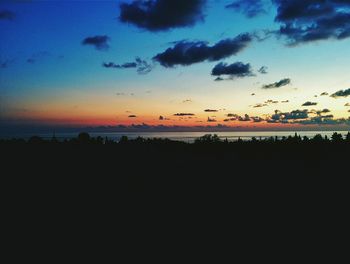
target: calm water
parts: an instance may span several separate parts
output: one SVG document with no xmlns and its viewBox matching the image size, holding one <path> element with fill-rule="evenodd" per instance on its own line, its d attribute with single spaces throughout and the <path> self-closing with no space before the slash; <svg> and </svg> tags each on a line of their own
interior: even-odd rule
<svg viewBox="0 0 350 264">
<path fill-rule="evenodd" d="M 138 137 L 149 138 L 169 138 L 167 139 L 182 141 L 191 143 L 197 138 L 202 136 L 206 134 L 216 134 L 222 139 L 226 139 L 226 138 L 230 141 L 234 141 L 240 138 L 243 140 L 249 140 L 253 137 L 265 139 L 271 137 L 276 137 L 280 138 L 284 136 L 287 137 L 296 133 L 302 137 L 306 136 L 310 138 L 318 134 L 330 137 L 335 132 L 345 135 L 349 132 L 347 131 L 270 131 L 262 132 L 257 132 L 131 132 L 95 133 L 88 133 L 93 137 L 99 136 L 117 141 L 123 136 L 126 136 L 130 139 L 134 139 Z M 56 137 L 60 140 L 68 139 L 73 138 L 78 136 L 78 133 L 56 133 Z M 26 134 L 7 137 L 5 138 L 10 138 L 14 137 L 19 138 L 23 138 L 28 139 L 33 135 Z M 37 135 L 43 138 L 48 139 L 52 138 L 52 134 L 39 134 Z"/>
</svg>

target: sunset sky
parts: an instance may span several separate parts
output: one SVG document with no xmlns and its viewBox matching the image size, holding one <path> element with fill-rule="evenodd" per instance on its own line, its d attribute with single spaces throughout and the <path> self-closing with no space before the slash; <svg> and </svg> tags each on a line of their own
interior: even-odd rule
<svg viewBox="0 0 350 264">
<path fill-rule="evenodd" d="M 141 124 L 145 126 L 188 127 L 224 126 L 234 129 L 295 129 L 300 127 L 314 129 L 350 129 L 350 0 L 211 0 L 89 1 L 34 1 L 0 1 L 0 127 L 21 126 L 127 126 Z"/>
</svg>

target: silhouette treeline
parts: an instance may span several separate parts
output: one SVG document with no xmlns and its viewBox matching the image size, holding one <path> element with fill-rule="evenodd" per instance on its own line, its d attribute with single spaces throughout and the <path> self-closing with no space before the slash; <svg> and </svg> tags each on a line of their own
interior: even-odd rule
<svg viewBox="0 0 350 264">
<path fill-rule="evenodd" d="M 33 145 L 38 144 L 56 144 L 79 145 L 92 145 L 135 144 L 158 144 L 160 143 L 172 145 L 177 144 L 192 144 L 189 143 L 167 139 L 155 138 L 146 138 L 138 137 L 135 139 L 130 139 L 126 136 L 122 136 L 119 140 L 113 140 L 99 136 L 95 138 L 90 136 L 88 133 L 83 132 L 78 135 L 78 138 L 66 139 L 59 141 L 54 135 L 49 141 L 38 136 L 33 136 L 27 140 L 14 138 L 12 139 L 0 139 L 0 144 L 29 144 Z M 350 143 L 350 131 L 344 137 L 341 133 L 334 132 L 330 138 L 317 134 L 311 138 L 306 136 L 301 137 L 296 132 L 294 136 L 270 137 L 253 137 L 248 140 L 242 140 L 240 137 L 236 140 L 221 139 L 217 134 L 206 134 L 203 136 L 195 139 L 193 144 L 232 144 L 273 143 L 340 143 Z"/>
<path fill-rule="evenodd" d="M 58 140 L 55 136 L 48 140 L 35 136 L 28 140 L 20 139 L 0 140 L 0 147 L 2 155 L 2 179 L 9 180 L 16 179 L 16 189 L 20 181 L 24 193 L 30 189 L 61 192 L 58 190 L 85 192 L 90 192 L 102 195 L 128 190 L 140 192 L 147 191 L 179 192 L 186 191 L 194 192 L 198 191 L 215 192 L 224 189 L 237 193 L 252 188 L 257 192 L 279 188 L 283 178 L 283 190 L 289 186 L 308 186 L 308 188 L 319 182 L 323 175 L 325 179 L 349 176 L 350 132 L 345 135 L 334 133 L 330 138 L 317 135 L 311 138 L 296 135 L 287 137 L 253 138 L 249 140 L 233 140 L 221 139 L 216 135 L 205 135 L 190 143 L 165 139 L 148 139 L 144 138 L 128 139 L 125 135 L 117 141 L 101 137 L 92 137 L 87 133 L 80 133 L 77 138 Z M 240 183 L 249 180 L 249 185 Z"/>
</svg>

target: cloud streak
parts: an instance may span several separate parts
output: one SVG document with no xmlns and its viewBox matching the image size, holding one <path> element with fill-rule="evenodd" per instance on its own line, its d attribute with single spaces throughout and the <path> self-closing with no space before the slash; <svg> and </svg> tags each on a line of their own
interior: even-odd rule
<svg viewBox="0 0 350 264">
<path fill-rule="evenodd" d="M 308 101 L 303 104 L 301 105 L 304 106 L 313 106 L 317 105 L 317 102 L 312 102 Z"/>
<path fill-rule="evenodd" d="M 268 67 L 266 66 L 262 66 L 258 71 L 259 73 L 264 74 L 268 74 Z"/>
<path fill-rule="evenodd" d="M 262 88 L 265 89 L 270 89 L 279 88 L 290 84 L 291 83 L 291 79 L 287 78 L 286 78 L 284 79 L 283 79 L 277 82 L 271 84 L 263 85 Z"/>
<path fill-rule="evenodd" d="M 246 17 L 251 18 L 255 17 L 262 14 L 266 13 L 266 11 L 264 3 L 262 0 L 237 0 L 235 1 L 234 1 L 230 4 L 226 5 L 226 9 L 231 9 L 237 12 L 239 12 L 245 15 Z"/>
<path fill-rule="evenodd" d="M 108 43 L 110 39 L 107 35 L 96 35 L 98 36 L 88 37 L 86 38 L 82 41 L 82 45 L 87 45 L 94 46 L 96 50 L 107 50 L 109 49 L 109 45 Z"/>
<path fill-rule="evenodd" d="M 176 116 L 181 116 L 179 117 L 188 116 L 195 116 L 195 114 L 191 113 L 177 113 L 173 115 Z"/>
<path fill-rule="evenodd" d="M 254 76 L 251 66 L 249 63 L 245 64 L 241 62 L 237 62 L 232 64 L 229 64 L 221 62 L 214 67 L 211 74 L 214 76 L 220 76 L 224 75 L 229 76 L 229 79 L 239 78 L 248 77 Z"/>
<path fill-rule="evenodd" d="M 129 62 L 121 64 L 117 64 L 113 62 L 105 63 L 102 64 L 102 66 L 106 68 L 121 69 L 125 69 L 136 68 L 136 69 L 139 74 L 146 74 L 152 71 L 153 67 L 153 66 L 146 61 L 141 59 L 137 57 L 134 62 Z"/>
</svg>

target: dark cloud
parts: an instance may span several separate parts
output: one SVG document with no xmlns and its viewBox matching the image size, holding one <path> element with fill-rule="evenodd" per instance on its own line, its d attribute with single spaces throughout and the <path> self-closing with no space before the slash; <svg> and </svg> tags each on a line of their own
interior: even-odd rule
<svg viewBox="0 0 350 264">
<path fill-rule="evenodd" d="M 330 114 L 330 115 L 319 116 L 319 117 L 327 119 L 334 118 L 334 115 Z"/>
<path fill-rule="evenodd" d="M 264 3 L 262 0 L 235 0 L 233 3 L 226 5 L 226 8 L 232 9 L 238 12 L 242 13 L 249 18 L 252 18 L 258 16 L 258 15 L 266 13 L 266 11 Z"/>
<path fill-rule="evenodd" d="M 228 64 L 221 62 L 214 67 L 211 74 L 214 76 L 228 75 L 230 79 L 247 77 L 254 76 L 251 66 L 249 63 L 245 64 L 241 62 L 237 62 L 232 64 Z"/>
<path fill-rule="evenodd" d="M 234 114 L 230 113 L 225 116 L 229 117 L 223 121 L 226 122 L 237 121 L 250 121 L 250 120 L 249 116 L 247 115 L 244 116 L 246 117 L 242 117 L 236 114 Z M 247 117 L 249 120 L 246 120 Z"/>
<path fill-rule="evenodd" d="M 27 59 L 27 63 L 32 64 L 33 64 L 37 61 L 36 60 L 32 58 L 28 58 L 30 59 Z"/>
<path fill-rule="evenodd" d="M 183 100 L 182 103 L 192 103 L 192 100 L 190 99 L 185 99 L 187 100 Z"/>
<path fill-rule="evenodd" d="M 206 0 L 179 0 L 175 1 L 163 0 L 140 0 L 129 3 L 120 3 L 120 21 L 123 22 L 132 24 L 140 28 L 152 31 L 165 31 L 174 28 L 189 27 L 194 25 L 198 22 L 204 20 L 203 10 Z"/>
<path fill-rule="evenodd" d="M 119 96 L 126 96 L 131 95 L 129 96 L 134 96 L 134 93 L 129 93 L 131 94 L 122 92 L 117 92 L 116 95 Z"/>
<path fill-rule="evenodd" d="M 309 114 L 313 114 L 317 115 L 318 118 L 333 118 L 334 116 L 330 114 L 329 113 L 332 111 L 326 108 L 322 110 L 313 110 L 309 111 Z M 329 115 L 322 115 L 324 114 L 328 114 Z M 315 116 L 314 118 L 316 118 Z"/>
<path fill-rule="evenodd" d="M 277 17 L 274 19 L 282 24 L 278 32 L 278 34 L 287 38 L 289 45 L 295 45 L 308 42 L 330 39 L 338 39 L 338 40 L 350 37 L 350 1 L 346 0 L 305 0 L 301 1 L 289 0 L 272 0 L 277 6 Z"/>
<path fill-rule="evenodd" d="M 346 103 L 345 106 L 346 107 L 350 107 L 350 103 Z"/>
<path fill-rule="evenodd" d="M 223 120 L 225 122 L 237 121 L 236 120 L 238 119 L 234 118 L 228 118 Z"/>
<path fill-rule="evenodd" d="M 324 92 L 319 95 L 321 96 L 326 96 L 330 95 L 326 92 Z"/>
<path fill-rule="evenodd" d="M 268 71 L 268 67 L 267 66 L 263 66 L 257 71 L 262 74 L 267 74 L 268 73 L 267 69 Z"/>
<path fill-rule="evenodd" d="M 280 102 L 278 101 L 277 101 L 269 99 L 270 100 L 268 100 L 263 103 L 268 104 L 276 104 Z"/>
<path fill-rule="evenodd" d="M 138 73 L 141 74 L 146 74 L 153 70 L 153 66 L 146 61 L 141 59 L 137 57 L 134 62 L 129 62 L 122 64 L 116 64 L 112 62 L 107 63 L 103 63 L 102 66 L 106 68 L 123 69 L 125 69 L 136 68 Z"/>
<path fill-rule="evenodd" d="M 91 45 L 95 47 L 95 49 L 100 50 L 107 50 L 109 49 L 109 45 L 108 43 L 110 39 L 108 36 L 104 35 L 100 35 L 98 36 L 88 37 L 83 40 L 82 43 L 84 45 Z"/>
<path fill-rule="evenodd" d="M 254 105 L 253 108 L 259 108 L 263 107 L 268 106 L 265 102 L 264 104 L 259 103 L 259 104 Z"/>
<path fill-rule="evenodd" d="M 217 122 L 217 120 L 213 118 L 208 117 L 207 120 L 207 122 Z"/>
<path fill-rule="evenodd" d="M 268 89 L 279 88 L 290 84 L 291 83 L 291 79 L 287 78 L 286 78 L 284 79 L 283 79 L 277 82 L 271 84 L 265 85 L 263 85 L 262 89 Z"/>
<path fill-rule="evenodd" d="M 239 115 L 230 113 L 226 115 L 228 116 L 226 117 L 235 118 L 236 121 L 239 117 Z"/>
<path fill-rule="evenodd" d="M 251 119 L 249 115 L 247 114 L 246 113 L 243 117 L 241 116 L 238 117 L 238 121 L 245 122 L 251 121 Z"/>
<path fill-rule="evenodd" d="M 169 48 L 163 52 L 156 55 L 153 59 L 158 62 L 165 67 L 173 67 L 177 65 L 187 66 L 192 64 L 201 62 L 206 61 L 216 61 L 235 55 L 244 49 L 252 42 L 253 38 L 250 34 L 246 33 L 231 39 L 226 39 L 219 42 L 212 46 L 209 46 L 206 42 L 202 41 L 186 41 L 186 40 L 177 42 L 173 47 Z"/>
<path fill-rule="evenodd" d="M 134 115 L 129 115 L 128 118 L 136 118 L 138 116 Z"/>
<path fill-rule="evenodd" d="M 285 101 L 281 101 L 281 103 L 289 103 L 289 100 L 283 100 Z"/>
<path fill-rule="evenodd" d="M 282 115 L 282 119 L 286 120 L 303 119 L 307 119 L 308 117 L 308 111 L 306 110 L 294 110 L 289 113 L 287 112 L 288 113 L 283 113 Z"/>
<path fill-rule="evenodd" d="M 213 80 L 218 82 L 219 81 L 224 81 L 225 79 L 221 77 L 218 77 Z"/>
<path fill-rule="evenodd" d="M 174 116 L 195 116 L 195 114 L 191 113 L 178 113 L 174 114 Z"/>
<path fill-rule="evenodd" d="M 303 104 L 301 105 L 304 106 L 314 106 L 318 104 L 317 102 L 312 102 L 308 101 Z"/>
<path fill-rule="evenodd" d="M 283 112 L 276 110 L 274 115 L 273 115 L 267 120 L 270 120 L 269 124 L 270 123 L 275 123 L 292 120 L 308 119 L 309 117 L 309 111 L 307 110 L 296 110 L 289 112 Z"/>
<path fill-rule="evenodd" d="M 334 119 L 332 115 L 328 116 L 319 116 L 311 118 L 307 120 L 299 120 L 293 123 L 297 123 L 305 125 L 350 125 L 350 119 L 341 118 L 337 119 Z"/>
<path fill-rule="evenodd" d="M 237 121 L 244 122 L 251 122 L 256 123 L 265 122 L 269 123 L 290 124 L 310 124 L 308 125 L 317 124 L 331 124 L 336 125 L 346 124 L 350 125 L 350 118 L 346 119 L 342 118 L 338 119 L 334 119 L 334 116 L 331 114 L 327 114 L 331 111 L 328 109 L 318 110 L 313 110 L 309 111 L 306 109 L 302 110 L 296 110 L 289 112 L 283 112 L 276 109 L 274 114 L 265 118 L 257 116 L 250 116 L 246 113 L 243 117 L 235 114 L 228 114 L 227 117 L 229 118 L 222 120 L 225 122 Z M 309 114 L 314 114 L 317 116 L 309 116 Z"/>
<path fill-rule="evenodd" d="M 10 65 L 11 61 L 7 60 L 3 60 L 5 61 L 0 61 L 0 70 L 2 67 L 2 69 L 6 68 Z"/>
<path fill-rule="evenodd" d="M 337 91 L 337 92 L 331 95 L 331 97 L 336 98 L 341 97 L 345 97 L 350 96 L 350 87 L 349 89 Z"/>
<path fill-rule="evenodd" d="M 218 112 L 218 110 L 211 109 L 208 109 L 204 110 L 204 112 Z"/>
<path fill-rule="evenodd" d="M 43 59 L 51 55 L 49 52 L 45 51 L 41 51 L 39 52 L 33 53 L 30 58 L 29 58 L 25 61 L 30 64 L 34 64 L 35 63 L 39 60 Z"/>
<path fill-rule="evenodd" d="M 328 109 L 322 109 L 324 110 L 319 110 L 314 112 L 315 114 L 320 115 L 327 113 L 328 113 L 332 112 Z"/>
<path fill-rule="evenodd" d="M 259 123 L 265 121 L 263 118 L 259 117 L 251 117 L 251 120 L 255 123 Z"/>
<path fill-rule="evenodd" d="M 146 74 L 152 71 L 153 67 L 154 66 L 150 64 L 146 61 L 139 58 L 136 58 L 137 68 L 137 72 L 140 74 Z"/>
<path fill-rule="evenodd" d="M 137 66 L 138 65 L 134 62 L 121 64 L 120 66 L 120 64 L 116 64 L 112 62 L 108 62 L 110 63 L 103 63 L 103 67 L 108 68 L 124 69 L 131 68 L 136 68 Z"/>
<path fill-rule="evenodd" d="M 16 16 L 15 13 L 9 10 L 0 10 L 0 20 L 11 20 L 15 19 Z"/>
<path fill-rule="evenodd" d="M 163 116 L 159 116 L 159 120 L 161 121 L 165 121 L 172 120 Z"/>
</svg>

